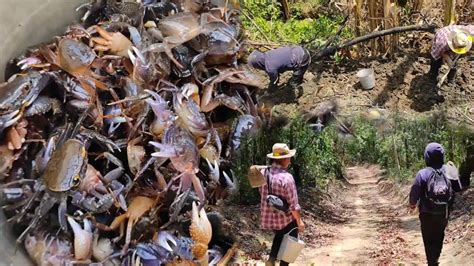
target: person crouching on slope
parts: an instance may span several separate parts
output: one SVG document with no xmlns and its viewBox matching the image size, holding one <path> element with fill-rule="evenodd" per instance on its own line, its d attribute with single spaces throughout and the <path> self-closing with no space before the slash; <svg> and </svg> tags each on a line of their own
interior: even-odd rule
<svg viewBox="0 0 474 266">
<path fill-rule="evenodd" d="M 454 81 L 457 65 L 454 59 L 457 55 L 462 55 L 468 53 L 472 46 L 474 31 L 474 25 L 451 25 L 438 29 L 436 32 L 432 43 L 431 56 L 431 66 L 429 74 L 431 78 L 436 81 L 438 77 L 439 71 L 444 62 L 450 69 L 447 78 L 450 83 Z"/>
<path fill-rule="evenodd" d="M 297 45 L 293 46 L 287 46 L 267 51 L 265 54 L 257 50 L 254 51 L 247 57 L 248 65 L 257 69 L 264 70 L 270 78 L 269 89 L 271 91 L 277 88 L 279 80 L 279 74 L 280 74 L 286 71 L 293 71 L 293 75 L 288 84 L 294 89 L 298 87 L 303 81 L 303 77 L 309 66 L 311 61 L 311 57 L 307 49 Z"/>
</svg>

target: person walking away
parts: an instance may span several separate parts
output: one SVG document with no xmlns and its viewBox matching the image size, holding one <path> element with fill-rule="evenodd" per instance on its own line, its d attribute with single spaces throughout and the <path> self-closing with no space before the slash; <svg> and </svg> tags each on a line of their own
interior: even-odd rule
<svg viewBox="0 0 474 266">
<path fill-rule="evenodd" d="M 442 250 L 445 228 L 446 228 L 451 207 L 454 200 L 454 195 L 453 191 L 460 191 L 461 189 L 459 182 L 453 182 L 446 176 L 446 165 L 444 165 L 444 150 L 441 144 L 437 143 L 429 143 L 426 147 L 424 154 L 426 166 L 417 173 L 409 195 L 409 204 L 413 210 L 418 205 L 422 236 L 428 265 L 438 265 L 438 261 Z"/>
<path fill-rule="evenodd" d="M 454 61 L 456 56 L 466 54 L 471 49 L 473 40 L 474 30 L 474 25 L 451 25 L 438 29 L 436 32 L 432 43 L 431 56 L 431 65 L 429 74 L 432 79 L 436 81 L 441 67 L 445 62 L 450 68 L 447 78 L 450 83 L 454 81 L 457 65 Z"/>
<path fill-rule="evenodd" d="M 295 182 L 292 175 L 287 170 L 292 157 L 296 154 L 296 149 L 290 150 L 287 144 L 279 143 L 273 144 L 272 152 L 266 156 L 272 160 L 271 166 L 260 171 L 266 178 L 268 182 L 259 188 L 261 199 L 260 207 L 261 215 L 261 228 L 267 230 L 273 230 L 275 233 L 268 261 L 267 260 L 266 265 L 275 265 L 275 263 L 284 235 L 288 233 L 295 238 L 304 230 L 305 226 L 301 218 L 300 211 L 301 209 L 298 203 L 298 197 Z M 266 200 L 269 194 L 277 196 L 287 203 L 287 210 L 284 212 L 277 211 L 272 207 L 272 203 Z M 279 265 L 288 265 L 286 261 L 281 261 Z"/>
<path fill-rule="evenodd" d="M 277 88 L 279 81 L 279 74 L 280 74 L 286 71 L 293 71 L 292 77 L 288 83 L 293 89 L 298 87 L 303 81 L 303 77 L 309 66 L 311 61 L 311 57 L 307 49 L 297 45 L 293 46 L 287 46 L 267 51 L 265 54 L 257 50 L 253 51 L 248 58 L 248 63 L 251 67 L 265 71 L 268 75 L 270 80 L 269 89 L 272 90 Z"/>
</svg>

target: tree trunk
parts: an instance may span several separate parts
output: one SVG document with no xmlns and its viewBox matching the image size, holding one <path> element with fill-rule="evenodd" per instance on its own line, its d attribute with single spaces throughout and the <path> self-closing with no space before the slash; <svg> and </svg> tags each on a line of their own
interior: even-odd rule
<svg viewBox="0 0 474 266">
<path fill-rule="evenodd" d="M 290 19 L 291 15 L 291 13 L 289 7 L 288 0 L 280 0 L 280 4 L 281 3 L 284 15 L 285 21 Z"/>
</svg>

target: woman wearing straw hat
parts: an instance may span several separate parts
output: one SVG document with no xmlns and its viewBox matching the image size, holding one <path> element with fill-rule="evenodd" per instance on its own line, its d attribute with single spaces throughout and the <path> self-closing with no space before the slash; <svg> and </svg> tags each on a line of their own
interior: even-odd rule
<svg viewBox="0 0 474 266">
<path fill-rule="evenodd" d="M 262 169 L 262 173 L 267 179 L 267 183 L 260 187 L 261 201 L 261 225 L 263 229 L 273 230 L 275 234 L 273 241 L 269 258 L 266 265 L 274 265 L 276 260 L 281 243 L 285 234 L 289 233 L 292 236 L 297 237 L 298 233 L 303 231 L 305 226 L 301 218 L 296 187 L 293 177 L 287 170 L 290 163 L 291 159 L 296 153 L 295 149 L 290 150 L 287 144 L 281 143 L 273 144 L 272 153 L 267 154 L 267 157 L 271 159 L 272 163 L 270 167 L 266 169 Z M 286 202 L 288 206 L 287 212 L 275 211 L 266 200 L 269 194 L 277 196 Z M 279 265 L 288 265 L 286 261 L 281 261 Z"/>
<path fill-rule="evenodd" d="M 453 58 L 457 55 L 462 55 L 467 53 L 471 49 L 473 40 L 474 30 L 474 25 L 450 25 L 437 30 L 434 38 L 431 53 L 432 59 L 430 71 L 430 76 L 436 80 L 439 74 L 439 70 L 444 63 L 447 63 L 450 68 L 448 76 L 448 82 L 453 82 L 456 74 L 456 62 L 453 62 Z"/>
</svg>

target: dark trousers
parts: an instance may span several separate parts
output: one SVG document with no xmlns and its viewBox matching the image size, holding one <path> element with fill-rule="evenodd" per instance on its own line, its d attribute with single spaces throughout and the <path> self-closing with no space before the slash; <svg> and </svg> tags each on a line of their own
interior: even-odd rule
<svg viewBox="0 0 474 266">
<path fill-rule="evenodd" d="M 296 229 L 292 231 L 291 230 L 297 227 L 297 225 L 296 220 L 294 220 L 284 228 L 280 230 L 274 230 L 275 234 L 272 245 L 270 255 L 270 261 L 272 261 L 276 260 L 284 235 L 291 231 L 289 235 L 295 237 L 299 236 L 298 235 L 298 229 Z M 289 265 L 289 263 L 281 260 L 279 265 Z"/>
<path fill-rule="evenodd" d="M 308 68 L 311 62 L 311 57 L 307 49 L 304 49 L 304 54 L 303 59 L 299 66 L 295 70 L 290 81 L 291 85 L 300 85 L 303 81 L 303 79 L 304 75 Z"/>
<path fill-rule="evenodd" d="M 427 260 L 429 266 L 434 265 L 438 265 L 438 260 L 440 256 L 442 249 L 445 234 L 444 232 L 448 222 L 448 219 L 443 215 L 438 215 L 426 213 L 421 213 L 419 217 L 420 219 L 422 236 Z"/>
<path fill-rule="evenodd" d="M 435 60 L 432 57 L 431 60 L 431 65 L 429 75 L 430 73 L 430 77 L 436 81 L 437 77 L 438 77 L 439 71 L 442 65 L 443 65 L 443 61 L 442 58 Z M 450 82 L 454 81 L 454 77 L 455 79 L 457 65 L 455 64 L 449 71 L 447 78 L 448 82 Z"/>
</svg>

